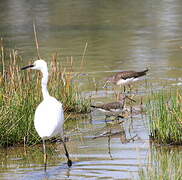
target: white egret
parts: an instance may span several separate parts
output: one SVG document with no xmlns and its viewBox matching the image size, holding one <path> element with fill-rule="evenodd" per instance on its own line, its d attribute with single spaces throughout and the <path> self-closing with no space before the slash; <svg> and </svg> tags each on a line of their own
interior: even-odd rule
<svg viewBox="0 0 182 180">
<path fill-rule="evenodd" d="M 26 66 L 20 69 L 22 70 L 30 68 L 31 69 L 39 70 L 41 71 L 43 76 L 42 79 L 41 83 L 42 87 L 43 100 L 38 106 L 35 111 L 34 124 L 36 130 L 39 136 L 42 138 L 43 144 L 44 159 L 45 169 L 46 171 L 47 161 L 47 156 L 46 151 L 45 140 L 51 138 L 51 137 L 60 136 L 62 142 L 64 146 L 66 156 L 68 161 L 67 162 L 68 166 L 70 167 L 72 166 L 72 162 L 69 157 L 69 154 L 67 150 L 66 145 L 63 139 L 62 140 L 63 134 L 64 116 L 63 107 L 61 103 L 55 98 L 49 95 L 48 88 L 47 90 L 48 74 L 48 70 L 47 63 L 43 60 L 39 59 L 41 60 L 36 60 L 33 64 Z"/>
</svg>

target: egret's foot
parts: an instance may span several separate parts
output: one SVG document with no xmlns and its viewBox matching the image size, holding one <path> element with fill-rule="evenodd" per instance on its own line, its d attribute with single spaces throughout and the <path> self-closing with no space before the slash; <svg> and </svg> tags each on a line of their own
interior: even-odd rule
<svg viewBox="0 0 182 180">
<path fill-rule="evenodd" d="M 72 166 L 72 162 L 73 161 L 69 160 L 67 162 L 68 167 L 71 167 Z"/>
</svg>

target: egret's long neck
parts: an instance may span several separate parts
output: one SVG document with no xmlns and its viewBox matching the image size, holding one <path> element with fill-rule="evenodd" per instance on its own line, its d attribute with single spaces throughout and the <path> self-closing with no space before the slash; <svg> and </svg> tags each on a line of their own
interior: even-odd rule
<svg viewBox="0 0 182 180">
<path fill-rule="evenodd" d="M 41 83 L 42 87 L 42 92 L 44 100 L 45 98 L 50 96 L 47 88 L 48 78 L 48 68 L 46 67 L 41 70 L 43 76 L 42 79 Z"/>
</svg>

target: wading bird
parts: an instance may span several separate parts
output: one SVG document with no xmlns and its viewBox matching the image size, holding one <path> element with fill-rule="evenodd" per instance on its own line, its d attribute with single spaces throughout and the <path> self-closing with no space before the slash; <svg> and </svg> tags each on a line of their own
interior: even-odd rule
<svg viewBox="0 0 182 180">
<path fill-rule="evenodd" d="M 64 147 L 65 153 L 66 156 L 68 161 L 67 162 L 68 166 L 70 167 L 72 166 L 72 162 L 69 157 L 69 154 L 67 150 L 66 145 L 63 139 L 63 134 L 64 116 L 63 107 L 61 103 L 55 98 L 49 95 L 48 88 L 47 90 L 48 74 L 48 70 L 47 63 L 43 60 L 36 60 L 33 64 L 26 66 L 20 69 L 23 70 L 28 69 L 28 68 L 41 71 L 43 76 L 42 79 L 41 84 L 42 88 L 43 100 L 38 106 L 35 112 L 34 123 L 35 128 L 38 134 L 41 138 L 43 142 L 44 161 L 45 169 L 46 171 L 47 162 L 47 158 L 45 140 L 50 138 L 59 136 L 60 137 Z"/>
<path fill-rule="evenodd" d="M 106 114 L 106 118 L 113 115 L 120 117 L 121 117 L 120 114 L 120 113 L 124 111 L 124 110 L 126 99 L 129 99 L 130 101 L 137 102 L 126 95 L 120 94 L 119 95 L 119 100 L 117 101 L 104 104 L 98 105 L 91 105 L 92 108 L 95 108 L 105 113 Z"/>
<path fill-rule="evenodd" d="M 104 88 L 107 84 L 107 83 L 111 82 L 117 85 L 124 85 L 128 84 L 130 87 L 130 83 L 137 81 L 143 76 L 147 74 L 145 73 L 148 72 L 148 67 L 146 70 L 137 72 L 138 71 L 124 71 L 116 73 L 114 76 L 108 77 L 106 82 L 104 86 Z M 124 87 L 124 92 L 125 90 L 125 85 Z"/>
</svg>

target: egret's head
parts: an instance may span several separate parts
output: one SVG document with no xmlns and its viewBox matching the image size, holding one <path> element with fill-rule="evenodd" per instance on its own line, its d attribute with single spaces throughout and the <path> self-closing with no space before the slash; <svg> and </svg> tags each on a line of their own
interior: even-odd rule
<svg viewBox="0 0 182 180">
<path fill-rule="evenodd" d="M 38 70 L 44 70 L 42 69 L 47 68 L 47 64 L 44 60 L 40 59 L 41 60 L 36 60 L 33 64 L 26 66 L 20 69 L 22 70 L 29 69 L 27 68 Z"/>
</svg>

